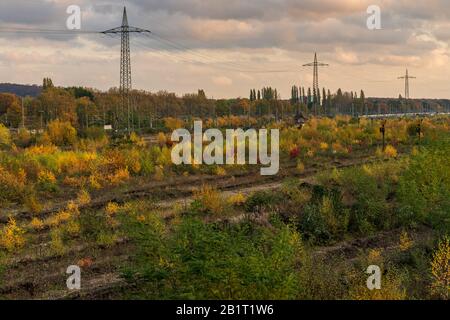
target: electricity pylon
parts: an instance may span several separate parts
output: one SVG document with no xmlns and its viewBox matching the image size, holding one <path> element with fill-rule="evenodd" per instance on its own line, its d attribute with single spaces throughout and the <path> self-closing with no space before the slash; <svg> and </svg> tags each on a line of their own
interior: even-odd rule
<svg viewBox="0 0 450 320">
<path fill-rule="evenodd" d="M 129 134 L 130 132 L 130 117 L 131 109 L 130 92 L 132 89 L 131 57 L 130 54 L 130 33 L 136 33 L 140 34 L 145 33 L 151 33 L 151 31 L 135 27 L 129 26 L 128 21 L 126 7 L 124 7 L 123 14 L 122 25 L 119 27 L 107 30 L 102 32 L 104 34 L 114 35 L 115 34 L 121 34 L 121 52 L 120 75 L 120 88 L 122 112 L 127 109 L 127 128 Z M 116 117 L 116 121 L 118 124 L 118 120 Z"/>
<path fill-rule="evenodd" d="M 408 70 L 407 68 L 405 76 L 399 77 L 397 78 L 400 79 L 404 79 L 405 81 L 405 98 L 407 101 L 410 97 L 409 92 L 409 79 L 416 79 L 416 77 L 410 76 L 409 77 Z"/>
<path fill-rule="evenodd" d="M 302 67 L 313 67 L 313 96 L 315 101 L 317 97 L 319 93 L 320 95 L 319 83 L 318 68 L 324 66 L 328 66 L 330 65 L 318 62 L 317 57 L 317 53 L 315 53 L 314 58 L 314 62 L 302 65 L 304 66 Z M 316 101 L 313 102 L 316 103 Z"/>
</svg>

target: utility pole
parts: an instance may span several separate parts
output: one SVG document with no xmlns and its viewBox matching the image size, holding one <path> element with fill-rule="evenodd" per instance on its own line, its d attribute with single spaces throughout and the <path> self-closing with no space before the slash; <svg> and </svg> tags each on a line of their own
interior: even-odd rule
<svg viewBox="0 0 450 320">
<path fill-rule="evenodd" d="M 39 111 L 40 115 L 40 131 L 43 132 L 43 112 L 45 111 L 41 110 Z"/>
<path fill-rule="evenodd" d="M 25 116 L 24 101 L 23 97 L 21 97 L 21 101 L 22 115 L 22 127 L 25 128 Z"/>
<path fill-rule="evenodd" d="M 130 33 L 144 34 L 146 33 L 150 35 L 151 31 L 135 27 L 129 26 L 128 21 L 126 8 L 124 6 L 122 22 L 122 26 L 101 32 L 104 34 L 110 35 L 121 34 L 121 52 L 120 75 L 120 89 L 122 113 L 126 110 L 127 116 L 127 132 L 130 133 L 130 127 L 131 104 L 130 93 L 132 89 L 131 57 L 130 52 Z M 118 122 L 117 116 L 116 114 L 116 122 Z"/>
<path fill-rule="evenodd" d="M 318 69 L 319 67 L 330 66 L 327 64 L 323 64 L 325 63 L 318 62 L 317 55 L 317 53 L 315 53 L 314 58 L 314 62 L 302 65 L 304 66 L 302 67 L 313 67 L 313 93 L 314 105 L 316 108 L 317 98 L 318 94 L 320 94 Z"/>
<path fill-rule="evenodd" d="M 382 123 L 380 130 L 380 131 L 382 135 L 382 149 L 384 153 L 385 150 L 385 139 L 386 125 L 387 121 L 385 119 Z"/>
</svg>

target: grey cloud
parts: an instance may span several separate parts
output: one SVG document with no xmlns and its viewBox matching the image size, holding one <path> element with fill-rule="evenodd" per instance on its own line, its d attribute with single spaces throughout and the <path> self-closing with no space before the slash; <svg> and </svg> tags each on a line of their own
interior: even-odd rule
<svg viewBox="0 0 450 320">
<path fill-rule="evenodd" d="M 62 24 L 66 21 L 64 19 L 65 9 L 61 12 L 61 7 L 54 2 L 42 1 L 29 1 L 25 0 L 5 1 L 4 0 L 0 2 L 0 21 L 3 25 L 4 23 L 19 25 L 53 25 L 58 22 Z"/>
<path fill-rule="evenodd" d="M 157 34 L 188 48 L 197 49 L 212 49 L 228 53 L 241 64 L 254 68 L 263 65 L 274 65 L 271 48 L 282 49 L 285 62 L 299 65 L 312 59 L 312 52 L 319 51 L 321 59 L 335 66 L 363 65 L 367 64 L 392 66 L 409 62 L 418 64 L 426 61 L 427 56 L 442 44 L 437 41 L 427 41 L 416 39 L 416 35 L 424 34 L 449 44 L 450 36 L 448 18 L 450 14 L 449 0 L 429 0 L 425 2 L 406 0 L 378 0 L 382 10 L 383 31 L 369 31 L 366 27 L 366 6 L 374 1 L 320 0 L 130 0 L 127 3 L 130 25 L 150 29 Z M 5 38 L 26 50 L 36 45 L 32 38 L 42 40 L 40 44 L 52 50 L 69 50 L 60 59 L 71 59 L 70 64 L 85 63 L 118 59 L 119 39 L 92 35 L 74 36 L 12 35 L 0 34 L 0 41 Z M 69 1 L 61 0 L 50 1 L 0 0 L 0 27 L 27 27 L 65 29 L 66 9 Z M 83 30 L 106 30 L 120 25 L 124 0 L 73 0 L 73 4 L 79 4 L 83 10 Z M 175 53 L 186 59 L 198 59 L 185 50 L 174 52 L 173 46 L 147 38 L 132 37 L 132 47 L 137 61 L 146 61 L 147 52 L 166 50 L 160 54 L 160 62 Z M 84 48 L 88 51 L 97 45 L 99 56 L 79 57 L 69 49 Z M 0 52 L 1 64 L 8 64 L 8 56 Z M 157 68 L 150 60 L 146 68 Z M 206 50 L 206 55 L 211 56 L 216 52 Z M 116 75 L 116 65 L 111 72 Z M 110 68 L 106 61 L 102 66 Z M 190 74 L 185 69 L 183 74 Z M 108 83 L 109 77 L 103 82 Z"/>
</svg>

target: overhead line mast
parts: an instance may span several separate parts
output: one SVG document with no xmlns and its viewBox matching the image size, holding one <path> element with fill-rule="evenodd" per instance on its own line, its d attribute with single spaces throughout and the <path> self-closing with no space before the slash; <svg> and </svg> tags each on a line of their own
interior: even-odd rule
<svg viewBox="0 0 450 320">
<path fill-rule="evenodd" d="M 317 53 L 315 53 L 314 58 L 314 62 L 302 65 L 304 66 L 302 67 L 313 67 L 313 94 L 314 100 L 315 100 L 318 95 L 319 94 L 320 94 L 319 82 L 318 69 L 319 67 L 328 66 L 330 65 L 324 63 L 318 62 L 317 55 Z M 314 103 L 318 102 L 316 101 L 314 101 Z"/>
<path fill-rule="evenodd" d="M 126 8 L 124 6 L 122 24 L 120 27 L 111 29 L 101 32 L 102 34 L 109 35 L 121 34 L 121 51 L 120 74 L 120 87 L 121 101 L 122 113 L 125 109 L 127 113 L 127 130 L 129 134 L 131 130 L 130 122 L 131 114 L 131 104 L 130 93 L 132 89 L 131 55 L 130 54 L 130 33 L 141 34 L 151 34 L 151 31 L 135 27 L 129 26 Z M 116 113 L 116 130 L 119 126 L 119 122 L 118 116 Z"/>
<path fill-rule="evenodd" d="M 400 79 L 404 79 L 405 81 L 405 98 L 407 101 L 410 97 L 409 86 L 409 79 L 416 79 L 416 77 L 410 76 L 409 77 L 408 69 L 406 69 L 406 73 L 405 76 L 399 77 L 397 78 Z"/>
</svg>

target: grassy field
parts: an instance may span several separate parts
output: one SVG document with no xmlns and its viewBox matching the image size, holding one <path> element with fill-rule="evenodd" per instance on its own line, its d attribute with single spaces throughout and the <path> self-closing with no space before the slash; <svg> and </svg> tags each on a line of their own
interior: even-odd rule
<svg viewBox="0 0 450 320">
<path fill-rule="evenodd" d="M 423 120 L 421 137 L 417 135 L 417 119 L 389 120 L 386 126 L 386 149 L 382 149 L 380 129 L 381 121 L 344 117 L 311 119 L 300 129 L 288 123 L 274 123 L 268 127 L 280 129 L 280 173 L 275 176 L 260 176 L 258 166 L 174 166 L 171 161 L 170 129 L 188 125 L 170 118 L 165 120 L 166 130 L 152 137 L 133 134 L 127 138 L 112 138 L 96 128 L 80 135 L 69 123 L 54 121 L 42 133 L 32 134 L 24 130 L 11 134 L 8 129 L 0 126 L 0 297 L 6 299 L 16 298 L 147 299 L 449 299 L 450 213 L 450 118 L 437 116 Z M 66 289 L 67 269 L 71 264 L 82 267 L 82 290 L 70 291 Z M 368 265 L 378 265 L 382 270 L 382 289 L 370 291 L 366 285 Z M 224 120 L 220 128 L 225 129 L 229 124 Z"/>
</svg>

